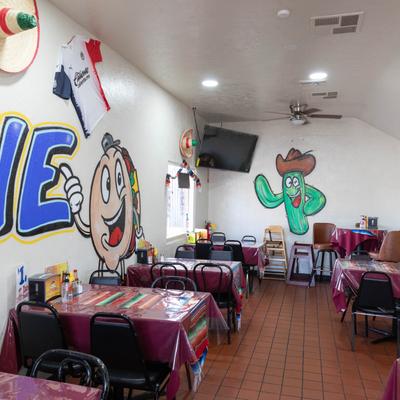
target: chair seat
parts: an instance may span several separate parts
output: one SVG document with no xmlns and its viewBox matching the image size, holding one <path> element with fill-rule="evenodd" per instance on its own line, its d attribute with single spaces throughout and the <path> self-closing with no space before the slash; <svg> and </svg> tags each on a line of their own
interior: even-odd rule
<svg viewBox="0 0 400 400">
<path fill-rule="evenodd" d="M 331 243 L 315 243 L 313 246 L 315 250 L 325 251 L 327 250 L 331 250 L 333 251 L 334 249 Z"/>
<path fill-rule="evenodd" d="M 109 368 L 110 383 L 113 385 L 133 388 L 146 390 L 147 389 L 152 389 L 147 386 L 145 378 L 141 372 L 137 372 L 133 371 L 112 369 Z M 170 373 L 170 368 L 168 364 L 162 363 L 146 363 L 146 364 L 151 385 L 162 384 L 166 379 Z"/>
</svg>

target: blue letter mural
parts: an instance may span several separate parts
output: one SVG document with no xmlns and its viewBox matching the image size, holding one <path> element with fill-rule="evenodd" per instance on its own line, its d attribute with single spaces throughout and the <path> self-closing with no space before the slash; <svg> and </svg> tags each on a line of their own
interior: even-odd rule
<svg viewBox="0 0 400 400">
<path fill-rule="evenodd" d="M 27 118 L 23 116 L 8 113 L 0 115 L 1 134 L 0 139 L 0 238 L 10 233 L 13 238 L 33 236 L 70 227 L 72 227 L 74 221 L 68 202 L 63 195 L 57 196 L 49 192 L 59 184 L 60 170 L 56 165 L 52 164 L 54 155 L 71 157 L 77 148 L 78 138 L 72 127 L 47 124 L 42 124 L 37 127 L 31 127 Z M 18 235 L 11 233 L 14 225 L 14 213 L 16 218 L 15 231 Z M 14 204 L 18 194 L 18 205 Z"/>
<path fill-rule="evenodd" d="M 72 218 L 68 202 L 64 199 L 60 198 L 47 198 L 47 192 L 56 185 L 59 179 L 59 170 L 51 165 L 52 157 L 57 154 L 64 154 L 68 155 L 72 154 L 76 146 L 76 138 L 74 132 L 60 127 L 46 127 L 44 128 L 38 128 L 33 131 L 33 135 L 25 165 L 21 187 L 18 210 L 17 232 L 22 236 L 31 236 L 36 234 L 72 226 Z"/>
<path fill-rule="evenodd" d="M 16 117 L 6 117 L 4 121 L 0 139 L 0 226 L 0 236 L 7 234 L 11 231 L 13 224 L 13 211 L 15 178 L 18 165 L 27 134 L 29 130 L 26 122 L 20 118 Z"/>
</svg>

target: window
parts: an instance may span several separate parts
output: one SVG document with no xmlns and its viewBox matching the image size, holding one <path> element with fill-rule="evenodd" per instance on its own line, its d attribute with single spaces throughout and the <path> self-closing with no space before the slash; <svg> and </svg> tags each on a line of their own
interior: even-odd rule
<svg viewBox="0 0 400 400">
<path fill-rule="evenodd" d="M 194 200 L 194 182 L 190 177 L 190 189 L 182 189 L 178 187 L 178 178 L 175 179 L 171 179 L 169 185 L 166 189 L 167 215 L 167 238 L 170 238 L 181 235 L 193 230 Z M 175 177 L 178 171 L 181 167 L 176 164 L 168 163 L 168 173 L 171 177 Z"/>
</svg>

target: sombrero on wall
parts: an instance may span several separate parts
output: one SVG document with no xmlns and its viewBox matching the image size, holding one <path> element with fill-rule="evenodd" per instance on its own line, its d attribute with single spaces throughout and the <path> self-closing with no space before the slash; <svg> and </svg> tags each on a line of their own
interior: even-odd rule
<svg viewBox="0 0 400 400">
<path fill-rule="evenodd" d="M 36 0 L 0 0 L 0 69 L 10 73 L 15 73 L 24 71 L 31 65 L 37 53 L 39 42 L 39 21 Z"/>
<path fill-rule="evenodd" d="M 197 140 L 193 139 L 193 129 L 186 129 L 182 134 L 179 141 L 179 146 L 181 154 L 183 158 L 188 158 L 188 159 L 192 157 L 194 147 L 198 144 Z"/>
</svg>

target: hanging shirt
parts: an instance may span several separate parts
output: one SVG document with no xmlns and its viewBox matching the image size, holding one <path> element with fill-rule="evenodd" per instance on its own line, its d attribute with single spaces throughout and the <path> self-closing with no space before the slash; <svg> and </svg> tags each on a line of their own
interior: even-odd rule
<svg viewBox="0 0 400 400">
<path fill-rule="evenodd" d="M 71 99 L 81 123 L 85 136 L 88 137 L 92 132 L 99 121 L 110 108 L 102 88 L 96 69 L 95 64 L 102 61 L 102 57 L 100 49 L 100 41 L 92 39 L 86 39 L 80 36 L 75 36 L 69 43 L 61 47 L 54 80 L 53 93 L 64 99 Z"/>
</svg>

